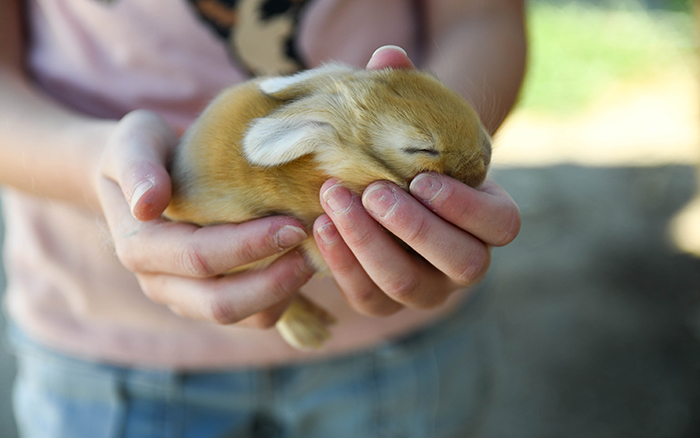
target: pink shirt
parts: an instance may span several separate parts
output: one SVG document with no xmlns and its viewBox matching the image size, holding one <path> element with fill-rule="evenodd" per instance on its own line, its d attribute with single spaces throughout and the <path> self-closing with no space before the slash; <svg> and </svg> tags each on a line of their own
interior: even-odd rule
<svg viewBox="0 0 700 438">
<path fill-rule="evenodd" d="M 27 65 L 36 82 L 57 100 L 81 112 L 102 118 L 117 118 L 134 109 L 143 108 L 158 112 L 179 130 L 184 130 L 218 91 L 248 77 L 249 72 L 270 73 L 315 65 L 332 59 L 364 67 L 371 53 L 382 44 L 402 45 L 415 60 L 419 55 L 420 20 L 412 0 L 307 0 L 299 10 L 267 11 L 264 0 L 238 0 L 235 11 L 218 1 L 149 0 L 29 0 L 28 7 L 30 42 Z M 92 359 L 138 366 L 191 369 L 231 368 L 276 364 L 336 355 L 369 347 L 418 328 L 451 309 L 459 294 L 441 309 L 430 311 L 405 310 L 386 318 L 363 317 L 350 309 L 330 278 L 314 278 L 303 291 L 338 317 L 333 340 L 319 352 L 301 353 L 286 345 L 275 330 L 259 330 L 217 325 L 181 318 L 143 296 L 133 275 L 120 264 L 114 253 L 103 217 L 66 205 L 26 195 L 7 189 L 3 198 L 6 226 L 5 262 L 8 279 L 7 306 L 14 321 L 38 340 L 64 352 Z"/>
</svg>

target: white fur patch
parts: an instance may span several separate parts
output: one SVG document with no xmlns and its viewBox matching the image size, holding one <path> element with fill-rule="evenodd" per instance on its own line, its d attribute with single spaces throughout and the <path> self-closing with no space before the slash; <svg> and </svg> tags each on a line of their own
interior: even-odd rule
<svg viewBox="0 0 700 438">
<path fill-rule="evenodd" d="M 306 82 L 322 76 L 354 72 L 353 68 L 343 64 L 337 63 L 329 63 L 317 68 L 303 71 L 299 73 L 289 76 L 281 76 L 268 78 L 260 81 L 259 86 L 260 90 L 265 94 L 270 95 L 281 92 L 289 88 Z"/>
<path fill-rule="evenodd" d="M 248 161 L 254 164 L 268 167 L 279 166 L 305 155 L 314 153 L 319 144 L 322 144 L 321 138 L 327 135 L 332 129 L 329 125 L 321 122 L 284 118 L 262 118 L 254 121 L 243 139 L 243 151 Z"/>
</svg>

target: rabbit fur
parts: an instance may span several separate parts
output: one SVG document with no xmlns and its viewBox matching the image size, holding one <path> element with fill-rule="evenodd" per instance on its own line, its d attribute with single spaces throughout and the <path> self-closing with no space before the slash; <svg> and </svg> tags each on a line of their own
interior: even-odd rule
<svg viewBox="0 0 700 438">
<path fill-rule="evenodd" d="M 361 193 L 371 182 L 387 179 L 405 189 L 417 174 L 428 171 L 444 173 L 476 188 L 486 177 L 491 154 L 491 139 L 473 108 L 461 97 L 428 74 L 414 70 L 387 69 L 368 71 L 334 63 L 286 77 L 270 77 L 251 80 L 223 91 L 207 108 L 184 135 L 171 160 L 170 171 L 173 186 L 172 199 L 164 215 L 170 219 L 202 225 L 237 223 L 264 216 L 281 214 L 297 217 L 309 231 L 317 217 L 324 213 L 319 200 L 319 190 L 325 181 L 334 176 L 350 190 Z M 334 318 L 308 300 L 300 297 L 288 309 L 277 324 L 280 334 L 296 348 L 320 347 L 330 336 L 327 327 Z M 328 270 L 311 232 L 301 247 L 320 273 Z M 283 254 L 278 254 L 237 269 L 262 268 Z"/>
<path fill-rule="evenodd" d="M 335 177 L 351 190 L 360 193 L 371 183 L 378 180 L 389 180 L 406 189 L 415 175 L 427 171 L 445 173 L 475 188 L 485 180 L 491 153 L 490 136 L 469 104 L 430 75 L 418 71 L 386 69 L 373 71 L 358 70 L 341 64 L 329 64 L 288 77 L 272 77 L 252 80 L 226 90 L 214 100 L 184 136 L 172 159 L 170 169 L 173 186 L 172 200 L 164 214 L 171 219 L 203 225 L 231 222 L 237 223 L 263 216 L 282 214 L 296 217 L 309 229 L 316 218 L 324 213 L 319 201 L 319 189 L 328 178 Z M 302 245 L 319 272 L 327 269 L 313 239 L 309 237 Z M 268 265 L 273 260 L 265 259 L 258 266 Z"/>
</svg>

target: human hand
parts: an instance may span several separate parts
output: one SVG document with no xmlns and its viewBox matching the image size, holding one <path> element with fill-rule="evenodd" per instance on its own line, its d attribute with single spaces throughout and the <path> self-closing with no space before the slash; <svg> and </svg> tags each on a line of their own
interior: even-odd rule
<svg viewBox="0 0 700 438">
<path fill-rule="evenodd" d="M 411 195 L 390 182 L 378 181 L 367 187 L 361 198 L 332 179 L 326 182 L 321 189 L 321 203 L 327 215 L 320 216 L 314 224 L 314 234 L 320 250 L 336 281 L 349 303 L 361 313 L 378 316 L 392 314 L 405 306 L 417 308 L 432 308 L 440 305 L 458 288 L 476 284 L 484 278 L 490 263 L 490 247 L 509 244 L 520 230 L 520 212 L 508 194 L 490 178 L 477 190 L 444 175 L 426 173 L 417 176 L 410 185 Z M 392 66 L 399 68 L 414 68 L 403 52 L 391 48 L 378 51 L 369 62 L 368 69 Z M 408 252 L 391 236 L 382 227 L 396 236 L 423 257 L 418 257 Z"/>
<path fill-rule="evenodd" d="M 171 184 L 166 168 L 167 157 L 178 142 L 178 136 L 159 116 L 147 111 L 135 111 L 124 117 L 117 125 L 101 157 L 96 181 L 99 198 L 114 241 L 117 256 L 124 266 L 135 274 L 144 293 L 151 300 L 166 305 L 179 315 L 222 324 L 240 323 L 262 329 L 273 326 L 297 291 L 314 274 L 298 251 L 292 251 L 279 258 L 266 269 L 223 275 L 233 269 L 277 253 L 302 241 L 307 236 L 300 222 L 288 217 L 267 217 L 239 224 L 228 224 L 205 227 L 167 221 L 160 216 L 170 202 Z"/>
</svg>

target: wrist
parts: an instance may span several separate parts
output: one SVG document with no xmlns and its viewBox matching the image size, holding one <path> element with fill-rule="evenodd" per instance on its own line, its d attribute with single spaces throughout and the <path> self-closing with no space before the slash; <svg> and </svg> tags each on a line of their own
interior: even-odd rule
<svg viewBox="0 0 700 438">
<path fill-rule="evenodd" d="M 54 201 L 62 201 L 84 208 L 99 209 L 93 176 L 99 157 L 117 122 L 97 119 L 72 111 L 34 87 L 24 78 L 0 68 L 0 112 L 4 118 L 0 130 L 0 184 L 33 195 Z"/>
<path fill-rule="evenodd" d="M 77 175 L 75 191 L 82 199 L 83 205 L 91 210 L 100 212 L 102 210 L 98 193 L 98 180 L 101 174 L 101 161 L 105 150 L 110 140 L 114 135 L 117 128 L 118 120 L 87 119 L 82 121 L 80 125 L 71 130 L 73 148 L 72 153 L 73 157 L 71 161 L 77 165 L 81 162 L 82 169 L 76 169 Z"/>
</svg>

